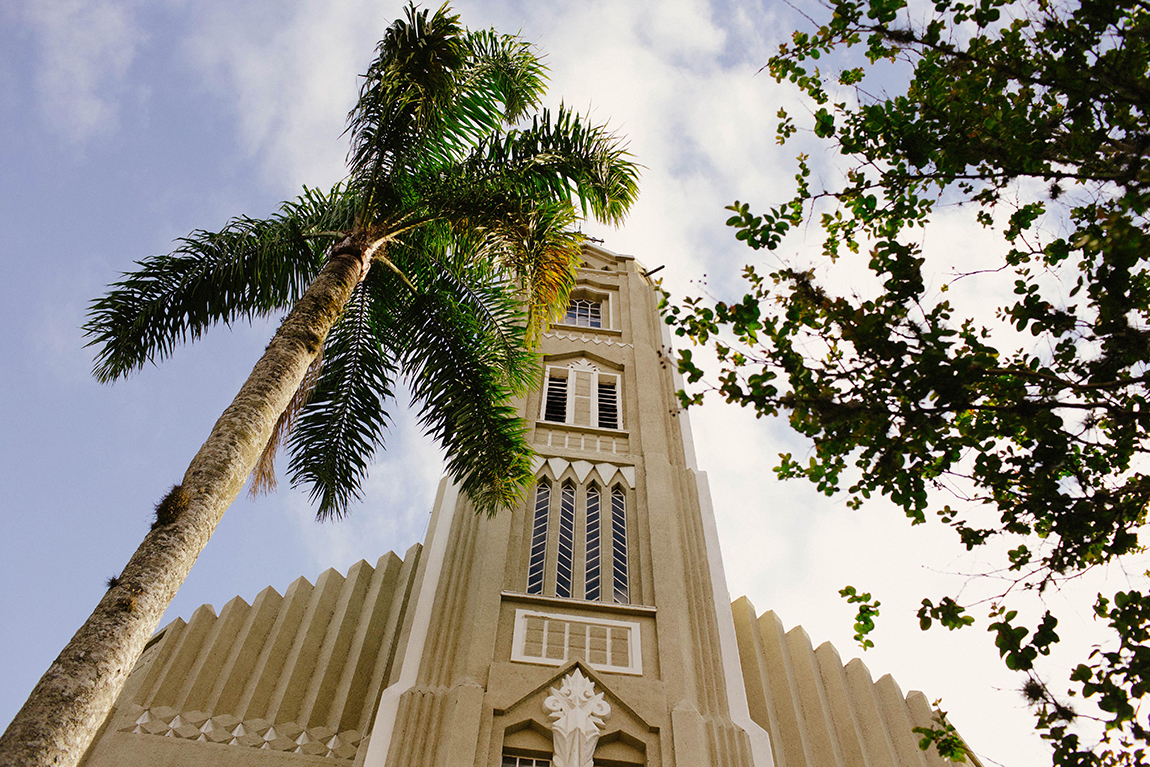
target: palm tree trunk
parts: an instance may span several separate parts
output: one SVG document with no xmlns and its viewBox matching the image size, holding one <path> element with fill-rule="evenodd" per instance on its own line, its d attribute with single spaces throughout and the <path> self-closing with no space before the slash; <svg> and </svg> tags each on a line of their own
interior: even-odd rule
<svg viewBox="0 0 1150 767">
<path fill-rule="evenodd" d="M 157 508 L 157 523 L 143 541 L 114 585 L 40 680 L 0 740 L 0 764 L 4 767 L 70 767 L 80 760 L 113 705 L 130 672 L 165 611 L 230 504 L 235 499 L 266 444 L 273 429 L 366 268 L 368 255 L 362 242 L 349 236 L 332 250 L 327 264 L 284 320 L 258 363 L 191 463 L 183 479 Z"/>
</svg>

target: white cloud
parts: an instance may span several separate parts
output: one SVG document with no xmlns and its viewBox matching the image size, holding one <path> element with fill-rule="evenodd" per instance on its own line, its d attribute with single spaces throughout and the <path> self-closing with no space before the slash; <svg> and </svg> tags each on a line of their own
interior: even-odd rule
<svg viewBox="0 0 1150 767">
<path fill-rule="evenodd" d="M 125 88 L 124 79 L 144 36 L 136 18 L 137 3 L 130 0 L 28 0 L 24 7 L 24 19 L 38 37 L 40 58 L 36 82 L 40 103 L 51 128 L 74 142 L 81 142 L 91 136 L 113 130 L 117 124 L 117 100 Z"/>
<path fill-rule="evenodd" d="M 343 177 L 347 142 L 341 138 L 345 116 L 357 98 L 357 74 L 365 70 L 374 47 L 392 13 L 399 14 L 399 5 L 382 11 L 377 3 L 361 0 L 337 3 L 309 0 L 292 5 L 276 2 L 256 2 L 238 6 L 211 5 L 197 8 L 196 31 L 188 43 L 188 58 L 207 75 L 207 85 L 234 108 L 243 147 L 260 158 L 266 181 L 292 194 L 302 185 L 325 187 Z"/>
</svg>

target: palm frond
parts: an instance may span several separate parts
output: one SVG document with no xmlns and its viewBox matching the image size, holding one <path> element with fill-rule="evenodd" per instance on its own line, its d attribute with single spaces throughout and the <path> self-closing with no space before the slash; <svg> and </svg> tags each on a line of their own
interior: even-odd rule
<svg viewBox="0 0 1150 767">
<path fill-rule="evenodd" d="M 577 218 L 571 205 L 564 201 L 541 203 L 521 208 L 516 215 L 509 215 L 486 231 L 477 251 L 478 258 L 492 261 L 516 277 L 521 291 L 520 298 L 525 307 L 526 337 L 528 345 L 535 347 L 549 324 L 561 317 L 566 308 L 570 292 L 575 284 L 576 272 L 581 260 L 581 246 L 586 237 L 574 229 Z"/>
<path fill-rule="evenodd" d="M 169 357 L 176 345 L 197 339 L 210 325 L 263 316 L 289 307 L 300 297 L 322 266 L 324 253 L 332 238 L 325 234 L 349 229 L 354 220 L 357 194 L 345 185 L 338 185 L 328 194 L 306 188 L 300 198 L 282 204 L 278 213 L 267 219 L 235 218 L 218 232 L 196 231 L 180 241 L 174 252 L 137 262 L 138 269 L 112 285 L 107 295 L 91 302 L 84 330 L 89 345 L 98 348 L 93 374 L 102 382 L 118 379 L 150 362 Z"/>
<path fill-rule="evenodd" d="M 446 299 L 441 293 L 426 293 L 417 297 L 408 313 L 408 333 L 405 339 L 403 365 L 409 372 L 414 400 L 419 404 L 421 421 L 427 431 L 445 448 L 448 456 L 448 472 L 461 486 L 479 512 L 493 514 L 501 508 L 512 507 L 522 500 L 531 477 L 532 451 L 525 438 L 526 428 L 511 401 L 512 393 L 499 366 L 493 366 L 483 342 L 482 323 L 464 306 Z"/>
<path fill-rule="evenodd" d="M 464 41 L 470 53 L 469 66 L 462 78 L 465 91 L 479 94 L 489 103 L 500 106 L 503 124 L 513 125 L 538 106 L 546 88 L 546 68 L 532 45 L 513 35 L 501 35 L 490 29 L 468 33 Z M 484 121 L 484 128 L 481 135 L 489 135 L 497 126 L 490 123 L 489 118 Z M 484 113 L 491 111 L 485 108 Z"/>
<path fill-rule="evenodd" d="M 447 13 L 446 5 L 433 14 L 410 5 L 405 10 L 405 18 L 392 23 L 376 50 L 376 56 L 363 77 L 358 102 L 347 117 L 352 146 L 347 159 L 352 176 L 371 188 L 373 204 L 382 204 L 397 193 L 394 184 L 402 182 L 404 174 L 421 168 L 442 167 L 460 161 L 480 142 L 500 134 L 505 125 L 513 124 L 538 104 L 545 85 L 545 68 L 531 45 L 516 37 L 488 31 L 472 32 L 460 27 L 458 16 Z"/>
<path fill-rule="evenodd" d="M 415 276 L 421 292 L 439 295 L 454 303 L 458 310 L 467 312 L 485 365 L 499 372 L 514 394 L 524 393 L 537 385 L 538 357 L 531 350 L 534 346 L 524 342 L 527 325 L 520 282 L 511 280 L 509 270 L 489 253 L 478 253 L 489 246 L 483 231 L 469 231 L 462 233 L 452 231 L 448 246 L 438 251 L 425 245 L 407 257 L 399 256 Z"/>
<path fill-rule="evenodd" d="M 510 173 L 517 175 L 526 195 L 536 198 L 540 195 L 578 200 L 585 215 L 589 212 L 602 222 L 619 225 L 638 195 L 639 166 L 631 160 L 625 143 L 604 126 L 589 126 L 578 114 L 561 105 L 553 119 L 549 110 L 534 118 L 530 127 L 506 132 L 505 136 L 479 147 L 469 160 L 477 174 Z"/>
<path fill-rule="evenodd" d="M 374 190 L 411 164 L 451 162 L 461 150 L 462 145 L 450 131 L 449 116 L 454 114 L 458 88 L 458 73 L 464 66 L 468 53 L 458 15 L 450 14 L 445 5 L 433 14 L 409 4 L 405 9 L 405 16 L 389 26 L 363 79 L 358 100 L 348 116 L 346 131 L 352 140 L 347 162 L 352 175 Z"/>
<path fill-rule="evenodd" d="M 395 358 L 381 342 L 384 331 L 378 326 L 372 306 L 370 282 L 398 282 L 392 273 L 372 269 L 366 280 L 357 285 L 340 318 L 327 337 L 323 350 L 324 362 L 320 378 L 287 441 L 291 456 L 289 471 L 293 486 L 310 486 L 310 499 L 317 503 L 317 518 L 343 518 L 351 501 L 360 497 L 362 482 L 372 458 L 383 443 L 383 436 L 389 418 L 384 404 L 392 398 L 396 367 Z"/>
</svg>

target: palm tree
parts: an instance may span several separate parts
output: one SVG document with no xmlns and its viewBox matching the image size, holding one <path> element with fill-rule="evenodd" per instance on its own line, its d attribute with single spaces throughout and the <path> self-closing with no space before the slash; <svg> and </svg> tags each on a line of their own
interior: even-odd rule
<svg viewBox="0 0 1150 767">
<path fill-rule="evenodd" d="M 145 259 L 92 306 L 85 330 L 98 350 L 95 376 L 110 382 L 170 353 L 177 343 L 196 339 L 208 326 L 290 310 L 253 371 L 177 484 L 156 508 L 156 523 L 98 607 L 48 670 L 0 741 L 0 763 L 7 765 L 76 764 L 113 704 L 131 668 L 215 527 L 258 463 L 266 480 L 275 446 L 287 435 L 293 484 L 309 485 L 321 518 L 342 515 L 356 496 L 373 452 L 380 447 L 396 378 L 407 378 L 424 425 L 448 451 L 448 470 L 482 513 L 517 503 L 530 477 L 531 453 L 510 400 L 535 382 L 536 368 L 530 345 L 565 303 L 578 260 L 579 235 L 572 230 L 582 214 L 617 224 L 636 195 L 637 169 L 617 139 L 562 108 L 517 128 L 542 97 L 545 71 L 533 49 L 516 37 L 464 30 L 445 6 L 433 14 L 409 6 L 381 40 L 349 119 L 349 177 L 326 193 L 308 189 L 269 219 L 236 218 L 219 232 L 193 231 L 172 254 Z"/>
</svg>

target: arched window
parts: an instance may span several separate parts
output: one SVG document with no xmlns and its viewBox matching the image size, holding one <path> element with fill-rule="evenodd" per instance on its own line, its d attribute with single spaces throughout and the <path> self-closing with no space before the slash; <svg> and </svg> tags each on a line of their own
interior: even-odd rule
<svg viewBox="0 0 1150 767">
<path fill-rule="evenodd" d="M 589 601 L 597 601 L 601 600 L 600 551 L 601 529 L 601 496 L 598 487 L 593 484 L 588 487 L 586 499 L 585 574 L 585 581 L 584 598 Z"/>
<path fill-rule="evenodd" d="M 572 587 L 574 556 L 575 504 L 575 489 L 573 483 L 565 482 L 561 488 L 556 585 L 556 597 L 570 598 L 572 594 Z"/>
<path fill-rule="evenodd" d="M 611 525 L 612 545 L 612 567 L 613 595 L 615 603 L 625 604 L 629 603 L 628 560 L 626 509 L 626 499 L 624 491 L 619 485 L 612 489 Z"/>
<path fill-rule="evenodd" d="M 622 484 L 614 485 L 609 491 L 590 478 L 582 491 L 574 478 L 566 477 L 559 483 L 558 498 L 553 498 L 555 480 L 540 476 L 534 495 L 534 510 L 531 522 L 530 546 L 527 558 L 527 594 L 599 602 L 630 603 L 629 554 L 627 531 L 626 492 Z"/>
<path fill-rule="evenodd" d="M 529 560 L 527 587 L 527 592 L 531 594 L 542 594 L 543 590 L 545 565 L 548 521 L 550 506 L 551 487 L 549 481 L 545 479 L 541 479 L 537 487 L 535 498 L 535 508 Z"/>
<path fill-rule="evenodd" d="M 567 310 L 562 318 L 557 324 L 582 328 L 603 329 L 610 329 L 612 325 L 612 314 L 611 310 L 612 292 L 596 290 L 588 286 L 578 286 L 573 289 L 570 295 Z"/>
<path fill-rule="evenodd" d="M 564 324 L 596 328 L 603 328 L 602 317 L 602 303 L 584 298 L 572 298 L 569 303 L 567 311 L 563 320 Z"/>
</svg>

